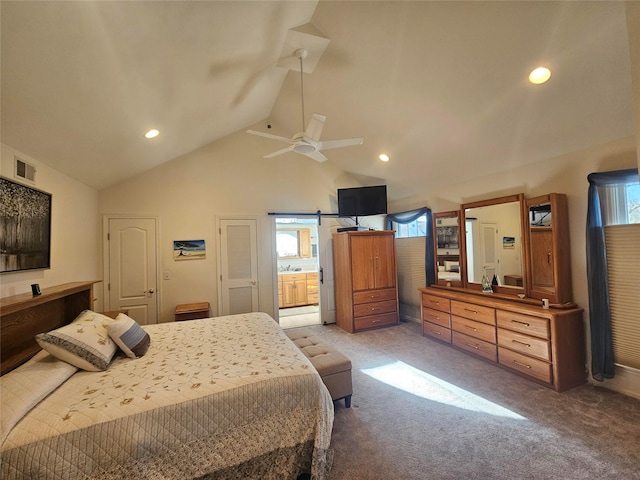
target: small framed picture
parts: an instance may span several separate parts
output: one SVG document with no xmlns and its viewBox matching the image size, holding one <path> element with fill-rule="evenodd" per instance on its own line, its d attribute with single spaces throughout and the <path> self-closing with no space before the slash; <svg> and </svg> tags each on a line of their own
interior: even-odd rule
<svg viewBox="0 0 640 480">
<path fill-rule="evenodd" d="M 173 256 L 174 260 L 203 259 L 206 257 L 205 240 L 185 240 L 181 241 L 173 241 Z"/>
</svg>

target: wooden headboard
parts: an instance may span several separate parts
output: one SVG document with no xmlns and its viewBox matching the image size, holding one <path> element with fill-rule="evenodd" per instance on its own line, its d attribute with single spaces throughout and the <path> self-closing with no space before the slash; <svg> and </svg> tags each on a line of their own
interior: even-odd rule
<svg viewBox="0 0 640 480">
<path fill-rule="evenodd" d="M 74 320 L 78 314 L 87 309 L 93 309 L 93 285 L 99 281 L 75 282 L 43 289 L 41 295 L 33 296 L 30 292 L 0 299 L 0 374 L 3 375 L 26 361 L 38 352 L 40 348 L 35 340 L 37 334 L 49 331 L 67 324 Z"/>
</svg>

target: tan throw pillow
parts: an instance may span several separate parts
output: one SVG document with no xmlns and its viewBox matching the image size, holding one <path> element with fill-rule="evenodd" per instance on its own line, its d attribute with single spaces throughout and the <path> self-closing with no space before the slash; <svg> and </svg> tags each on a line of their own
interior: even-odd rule
<svg viewBox="0 0 640 480">
<path fill-rule="evenodd" d="M 129 358 L 138 358 L 143 356 L 148 350 L 150 343 L 150 338 L 148 334 L 136 321 L 121 312 L 114 322 L 106 326 L 108 334 L 111 338 Z"/>
<path fill-rule="evenodd" d="M 38 334 L 35 339 L 41 347 L 55 357 L 79 368 L 88 371 L 102 371 L 107 369 L 117 349 L 116 344 L 112 341 L 107 332 L 106 325 L 114 321 L 111 318 L 89 310 L 85 310 L 70 324 L 49 332 Z"/>
</svg>

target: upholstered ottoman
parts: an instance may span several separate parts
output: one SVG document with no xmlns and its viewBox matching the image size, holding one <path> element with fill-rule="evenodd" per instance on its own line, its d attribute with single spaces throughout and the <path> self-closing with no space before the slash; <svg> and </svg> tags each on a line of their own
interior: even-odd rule
<svg viewBox="0 0 640 480">
<path fill-rule="evenodd" d="M 304 329 L 293 329 L 285 332 L 297 346 L 309 359 L 319 373 L 331 396 L 334 401 L 344 399 L 345 403 L 345 407 L 350 408 L 351 404 L 352 388 L 351 361 L 341 353 L 308 330 Z"/>
</svg>

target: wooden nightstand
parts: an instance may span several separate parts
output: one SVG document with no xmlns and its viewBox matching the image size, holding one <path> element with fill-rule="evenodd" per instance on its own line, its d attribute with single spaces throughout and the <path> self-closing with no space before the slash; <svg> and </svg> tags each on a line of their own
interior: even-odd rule
<svg viewBox="0 0 640 480">
<path fill-rule="evenodd" d="M 198 302 L 200 303 L 181 304 L 176 307 L 175 314 L 175 321 L 179 321 L 196 319 L 207 318 L 210 316 L 210 306 L 208 302 Z"/>
</svg>

